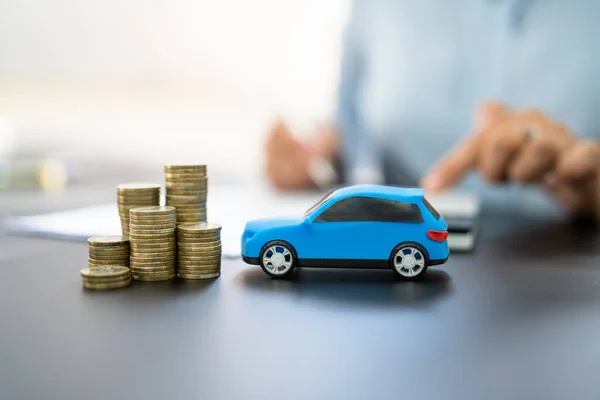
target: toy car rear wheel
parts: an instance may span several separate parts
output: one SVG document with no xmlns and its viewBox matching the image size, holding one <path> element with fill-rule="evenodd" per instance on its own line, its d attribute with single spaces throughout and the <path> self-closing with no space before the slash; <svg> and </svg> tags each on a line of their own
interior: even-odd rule
<svg viewBox="0 0 600 400">
<path fill-rule="evenodd" d="M 289 276 L 297 265 L 297 255 L 295 249 L 288 243 L 284 241 L 271 241 L 264 246 L 260 253 L 259 258 L 260 265 L 263 271 L 268 275 L 274 278 L 283 278 Z"/>
<path fill-rule="evenodd" d="M 395 247 L 390 256 L 390 266 L 397 276 L 403 279 L 412 280 L 420 278 L 427 268 L 429 261 L 428 254 L 424 248 L 416 243 L 406 242 L 407 243 L 402 243 Z"/>
</svg>

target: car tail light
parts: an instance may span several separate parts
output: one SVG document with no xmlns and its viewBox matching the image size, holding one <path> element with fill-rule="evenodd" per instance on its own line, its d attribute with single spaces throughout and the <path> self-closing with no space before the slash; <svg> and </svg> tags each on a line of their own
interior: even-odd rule
<svg viewBox="0 0 600 400">
<path fill-rule="evenodd" d="M 440 242 L 442 242 L 446 240 L 448 236 L 448 232 L 446 231 L 429 230 L 427 233 L 427 237 L 432 240 Z"/>
</svg>

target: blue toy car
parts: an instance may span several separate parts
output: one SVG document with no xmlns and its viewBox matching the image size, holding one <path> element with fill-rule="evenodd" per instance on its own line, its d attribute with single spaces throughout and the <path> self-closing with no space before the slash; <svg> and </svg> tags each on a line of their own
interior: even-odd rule
<svg viewBox="0 0 600 400">
<path fill-rule="evenodd" d="M 445 263 L 449 255 L 447 224 L 439 214 L 427 201 L 422 189 L 405 188 L 376 185 L 355 185 L 332 191 L 306 211 L 302 218 L 278 218 L 249 221 L 242 236 L 242 256 L 245 262 L 261 266 L 264 272 L 275 279 L 288 276 L 296 266 L 306 267 L 390 268 L 399 276 L 406 279 L 418 278 L 429 266 Z"/>
</svg>

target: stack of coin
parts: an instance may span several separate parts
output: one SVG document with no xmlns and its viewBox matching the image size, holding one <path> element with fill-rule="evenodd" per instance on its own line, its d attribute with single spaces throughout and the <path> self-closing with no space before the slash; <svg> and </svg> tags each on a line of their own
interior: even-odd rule
<svg viewBox="0 0 600 400">
<path fill-rule="evenodd" d="M 121 288 L 130 285 L 131 281 L 131 273 L 128 267 L 120 266 L 106 265 L 92 268 L 85 268 L 81 270 L 82 281 L 85 288 L 90 289 L 103 290 Z"/>
<path fill-rule="evenodd" d="M 89 267 L 94 267 L 110 265 L 111 266 L 118 266 L 129 267 L 129 260 L 130 244 L 128 238 L 123 236 L 98 236 L 88 238 Z"/>
<path fill-rule="evenodd" d="M 120 219 L 121 219 L 122 233 L 124 235 L 129 235 L 129 210 L 133 208 L 153 206 L 158 206 L 160 201 L 160 185 L 156 184 L 140 183 L 133 183 L 129 184 L 121 184 L 117 186 L 117 196 Z"/>
<path fill-rule="evenodd" d="M 176 240 L 176 212 L 174 207 L 156 206 L 150 207 L 134 208 L 130 210 L 130 232 L 129 236 L 131 249 L 130 256 L 130 267 L 134 278 L 144 281 L 160 281 L 175 278 Z"/>
<path fill-rule="evenodd" d="M 215 278 L 220 275 L 222 250 L 220 234 L 221 226 L 217 224 L 207 223 L 202 223 L 198 224 L 180 225 L 177 228 L 177 245 L 178 255 L 177 259 L 178 277 L 185 279 L 206 279 Z"/>
<path fill-rule="evenodd" d="M 166 205 L 175 207 L 177 211 L 177 224 L 191 224 L 203 222 L 207 221 L 207 211 L 206 207 L 207 195 L 207 174 L 206 165 L 165 165 L 164 168 L 166 192 Z"/>
</svg>

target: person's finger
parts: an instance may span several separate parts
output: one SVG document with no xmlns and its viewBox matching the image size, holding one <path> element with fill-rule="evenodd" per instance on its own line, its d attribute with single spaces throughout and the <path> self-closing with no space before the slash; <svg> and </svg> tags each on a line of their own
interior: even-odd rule
<svg viewBox="0 0 600 400">
<path fill-rule="evenodd" d="M 426 175 L 421 182 L 421 185 L 426 191 L 435 192 L 446 189 L 451 186 L 456 182 L 468 171 L 475 166 L 481 140 L 481 136 L 477 135 L 468 137 L 460 143 L 437 163 Z"/>
<path fill-rule="evenodd" d="M 423 178 L 420 185 L 427 191 L 434 192 L 443 190 L 453 185 L 459 180 L 471 169 L 475 167 L 481 139 L 482 132 L 489 127 L 497 123 L 506 119 L 510 114 L 510 110 L 502 104 L 498 102 L 486 102 L 480 107 L 476 113 L 475 126 L 475 133 L 465 139 L 456 146 L 433 166 Z"/>
<path fill-rule="evenodd" d="M 482 140 L 477 162 L 480 172 L 484 178 L 490 182 L 500 182 L 506 180 L 508 176 L 508 171 L 513 159 L 520 149 L 525 140 L 524 133 L 525 127 L 520 119 L 513 117 L 499 124 L 495 125 L 482 133 Z"/>
<path fill-rule="evenodd" d="M 510 109 L 503 104 L 499 102 L 495 101 L 488 101 L 483 104 L 478 110 L 476 114 L 475 125 L 475 132 L 481 132 L 504 120 L 509 117 L 511 113 Z"/>
<path fill-rule="evenodd" d="M 596 142 L 592 140 L 581 140 L 568 150 L 561 155 L 556 168 L 556 176 L 559 181 L 563 180 L 573 182 L 584 181 L 596 177 L 600 171 L 600 145 Z"/>
<path fill-rule="evenodd" d="M 553 136 L 544 136 L 533 138 L 524 144 L 523 147 L 509 168 L 508 175 L 510 179 L 525 183 L 532 182 L 539 182 L 544 176 L 553 171 L 558 155 L 561 150 L 560 145 L 562 143 Z"/>
</svg>

